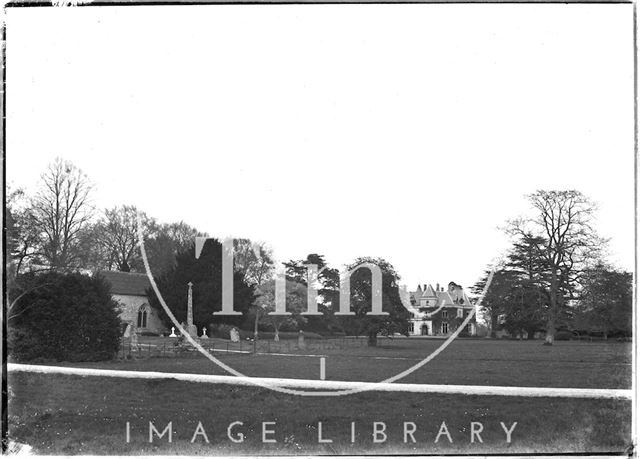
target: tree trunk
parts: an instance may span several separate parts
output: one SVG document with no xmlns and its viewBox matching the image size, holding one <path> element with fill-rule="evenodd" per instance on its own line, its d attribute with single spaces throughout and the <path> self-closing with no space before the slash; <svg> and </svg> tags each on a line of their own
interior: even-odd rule
<svg viewBox="0 0 640 459">
<path fill-rule="evenodd" d="M 275 329 L 274 341 L 277 342 L 279 342 L 280 338 L 279 340 L 279 329 L 278 327 L 274 327 Z"/>
<path fill-rule="evenodd" d="M 492 338 L 496 338 L 497 315 L 493 312 L 490 315 L 490 328 L 491 326 L 490 337 Z"/>
<path fill-rule="evenodd" d="M 259 310 L 256 310 L 256 314 L 254 324 L 254 342 L 257 341 L 258 337 L 258 326 L 259 314 Z"/>
<path fill-rule="evenodd" d="M 557 313 L 557 306 L 558 300 L 557 295 L 558 289 L 556 273 L 557 272 L 553 271 L 551 276 L 550 289 L 549 296 L 550 302 L 547 320 L 546 334 L 545 338 L 544 345 L 552 345 L 554 341 L 555 333 L 556 332 L 555 321 Z"/>
<path fill-rule="evenodd" d="M 368 336 L 368 346 L 372 347 L 376 347 L 377 345 L 377 332 L 370 332 Z"/>
<path fill-rule="evenodd" d="M 555 321 L 551 318 L 550 318 L 547 323 L 547 327 L 544 345 L 553 345 L 555 334 Z"/>
</svg>

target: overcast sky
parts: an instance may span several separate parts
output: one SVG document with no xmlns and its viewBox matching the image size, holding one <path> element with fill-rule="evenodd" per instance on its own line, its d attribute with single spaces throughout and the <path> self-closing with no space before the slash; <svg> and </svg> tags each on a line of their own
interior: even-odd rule
<svg viewBox="0 0 640 459">
<path fill-rule="evenodd" d="M 596 226 L 602 235 L 610 238 L 610 261 L 630 271 L 633 266 L 633 5 L 464 5 L 302 5 L 45 8 L 9 8 L 7 16 L 7 181 L 32 191 L 47 164 L 57 156 L 73 161 L 95 182 L 94 203 L 101 208 L 131 203 L 162 221 L 183 220 L 212 235 L 245 237 L 270 243 L 280 260 L 303 258 L 310 252 L 322 253 L 336 268 L 364 254 L 388 259 L 412 289 L 417 282 L 474 284 L 488 263 L 501 255 L 510 242 L 499 227 L 529 208 L 524 196 L 538 189 L 579 189 L 599 204 Z"/>
</svg>

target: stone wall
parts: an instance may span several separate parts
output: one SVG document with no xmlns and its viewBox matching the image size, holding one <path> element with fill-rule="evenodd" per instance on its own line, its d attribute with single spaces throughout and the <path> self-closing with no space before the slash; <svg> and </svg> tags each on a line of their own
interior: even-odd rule
<svg viewBox="0 0 640 459">
<path fill-rule="evenodd" d="M 120 303 L 122 310 L 120 317 L 122 321 L 129 323 L 137 327 L 138 312 L 141 306 L 146 305 L 147 315 L 147 324 L 146 328 L 138 328 L 138 332 L 142 332 L 146 331 L 158 333 L 163 333 L 167 331 L 166 328 L 160 318 L 158 312 L 149 305 L 148 300 L 146 296 L 123 295 L 113 295 L 113 298 Z"/>
</svg>

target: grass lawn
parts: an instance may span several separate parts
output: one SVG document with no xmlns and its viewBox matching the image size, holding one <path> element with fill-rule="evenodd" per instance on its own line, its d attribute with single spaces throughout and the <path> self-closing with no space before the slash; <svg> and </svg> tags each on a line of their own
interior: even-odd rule
<svg viewBox="0 0 640 459">
<path fill-rule="evenodd" d="M 9 374 L 9 438 L 32 445 L 39 454 L 357 454 L 502 453 L 623 452 L 630 442 L 631 403 L 627 401 L 475 396 L 371 392 L 339 397 L 304 397 L 282 394 L 260 388 L 191 383 L 172 380 L 158 381 L 13 373 Z M 457 340 L 433 361 L 401 382 L 558 387 L 631 388 L 630 343 L 562 342 L 547 348 L 536 342 L 476 340 Z M 378 381 L 405 369 L 440 345 L 440 341 L 404 339 L 385 342 L 378 348 L 323 349 L 327 359 L 327 379 Z M 294 356 L 221 354 L 221 360 L 250 375 L 316 379 L 319 373 L 319 357 L 307 357 L 309 348 Z M 225 374 L 201 356 L 177 358 L 155 358 L 79 364 L 73 366 L 136 370 Z M 148 443 L 149 421 L 161 432 L 170 421 L 173 433 L 172 444 L 164 437 Z M 373 422 L 385 422 L 386 442 L 374 443 L 372 434 Z M 242 421 L 231 430 L 245 434 L 244 443 L 234 443 L 226 436 L 229 423 Z M 262 422 L 276 422 L 268 427 L 277 443 L 262 443 Z M 470 442 L 472 421 L 482 423 L 481 442 Z M 210 442 L 206 444 L 202 435 L 190 442 L 200 420 Z M 404 442 L 404 422 L 415 423 L 414 444 L 410 434 Z M 318 443 L 318 422 L 323 423 L 323 438 L 331 438 L 333 443 Z M 517 421 L 509 444 L 500 421 L 509 429 Z M 452 442 L 444 434 L 434 443 L 444 421 Z M 126 442 L 126 422 L 130 423 L 130 443 Z M 354 443 L 351 438 L 351 422 L 355 422 Z"/>
<path fill-rule="evenodd" d="M 435 359 L 414 373 L 400 381 L 406 383 L 494 385 L 552 387 L 631 389 L 631 343 L 608 342 L 604 343 L 558 342 L 553 346 L 542 346 L 540 341 L 522 341 L 457 339 Z M 288 350 L 284 344 L 281 348 L 271 345 L 272 354 L 228 353 L 222 343 L 214 344 L 214 356 L 239 371 L 249 376 L 277 377 L 311 379 L 319 378 L 319 356 L 326 355 L 326 379 L 354 381 L 380 381 L 395 375 L 420 361 L 442 344 L 442 340 L 400 339 L 381 339 L 378 348 L 357 345 L 340 348 L 333 346 L 324 347 L 308 345 L 306 350 L 297 350 L 293 344 Z M 146 358 L 105 362 L 64 364 L 70 366 L 131 370 L 177 372 L 207 374 L 228 374 L 194 350 L 184 358 Z M 244 343 L 243 351 L 248 351 L 252 347 Z M 283 353 L 292 355 L 273 355 Z"/>
</svg>

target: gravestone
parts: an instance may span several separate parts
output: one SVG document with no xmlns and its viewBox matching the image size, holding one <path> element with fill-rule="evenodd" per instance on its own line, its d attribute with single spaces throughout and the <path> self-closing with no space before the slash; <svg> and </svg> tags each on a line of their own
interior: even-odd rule
<svg viewBox="0 0 640 459">
<path fill-rule="evenodd" d="M 201 338 L 204 339 L 208 339 L 208 336 L 206 332 L 207 332 L 207 328 L 205 327 L 203 327 L 202 334 Z"/>
<path fill-rule="evenodd" d="M 123 337 L 126 338 L 130 338 L 131 334 L 131 325 L 129 322 L 126 326 Z"/>
<path fill-rule="evenodd" d="M 170 333 L 169 337 L 177 337 L 177 335 L 175 333 L 175 327 L 171 327 L 171 335 Z"/>
<path fill-rule="evenodd" d="M 230 330 L 230 338 L 232 342 L 239 342 L 240 340 L 240 336 L 238 331 L 235 327 Z"/>
<path fill-rule="evenodd" d="M 132 326 L 130 332 L 130 342 L 132 347 L 137 347 L 138 345 L 138 338 L 135 327 Z"/>
<path fill-rule="evenodd" d="M 306 349 L 306 346 L 304 337 L 304 333 L 301 329 L 299 332 L 298 339 L 298 348 L 301 349 Z"/>
</svg>

